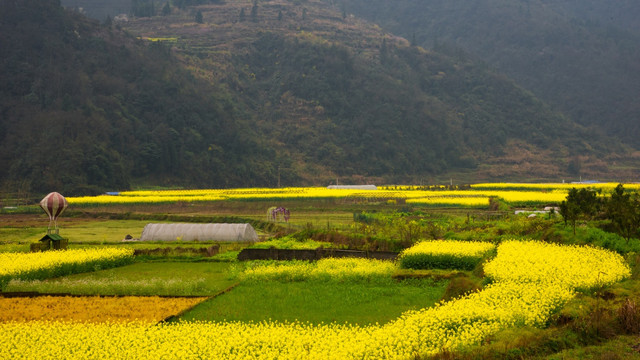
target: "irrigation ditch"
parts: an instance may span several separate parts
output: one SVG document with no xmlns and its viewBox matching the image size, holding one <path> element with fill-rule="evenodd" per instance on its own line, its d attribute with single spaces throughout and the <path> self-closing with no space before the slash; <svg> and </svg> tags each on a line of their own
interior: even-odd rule
<svg viewBox="0 0 640 360">
<path fill-rule="evenodd" d="M 258 249 L 244 248 L 238 255 L 237 259 L 241 261 L 254 260 L 305 260 L 312 261 L 330 257 L 339 258 L 344 258 L 348 257 L 357 258 L 364 258 L 384 260 L 396 260 L 399 254 L 398 252 L 384 251 L 343 250 L 341 249 L 329 249 L 321 248 L 308 250 L 304 249 L 300 250 L 296 249 L 279 249 L 275 248 L 263 249 Z"/>
</svg>

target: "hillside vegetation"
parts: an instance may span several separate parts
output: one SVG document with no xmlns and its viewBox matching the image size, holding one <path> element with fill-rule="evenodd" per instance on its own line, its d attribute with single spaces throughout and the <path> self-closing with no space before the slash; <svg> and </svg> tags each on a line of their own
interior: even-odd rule
<svg viewBox="0 0 640 360">
<path fill-rule="evenodd" d="M 279 153 L 286 159 L 297 159 L 292 166 L 311 163 L 328 167 L 335 176 L 384 177 L 393 181 L 416 179 L 414 175 L 429 176 L 458 168 L 473 169 L 478 176 L 532 176 L 545 177 L 582 172 L 596 176 L 608 172 L 607 164 L 597 159 L 620 149 L 593 132 L 577 126 L 509 79 L 459 53 L 448 55 L 435 51 L 426 51 L 344 11 L 339 3 L 328 1 L 295 1 L 273 0 L 253 3 L 238 1 L 217 2 L 183 9 L 172 8 L 170 15 L 136 19 L 122 25 L 133 33 L 151 39 L 172 39 L 171 44 L 195 72 L 210 81 L 226 83 L 236 91 L 238 102 L 243 104 L 263 134 L 274 140 Z M 194 21 L 199 11 L 203 22 Z"/>
<path fill-rule="evenodd" d="M 556 178 L 561 176 L 630 177 L 635 169 L 613 167 L 627 160 L 631 151 L 599 133 L 578 125 L 508 78 L 462 54 L 426 50 L 351 15 L 332 1 L 186 1 L 165 10 L 156 4 L 152 17 L 132 17 L 129 22 L 101 24 L 60 8 L 58 0 L 2 2 L 0 48 L 0 71 L 8 76 L 0 88 L 1 129 L 0 158 L 7 170 L 0 177 L 6 189 L 19 188 L 38 193 L 56 190 L 71 194 L 94 193 L 142 184 L 215 187 L 266 186 L 312 184 L 321 186 L 339 177 L 341 182 L 415 182 L 457 172 L 468 181 L 483 179 Z"/>
<path fill-rule="evenodd" d="M 636 1 L 621 0 L 555 1 L 540 0 L 520 1 L 490 0 L 457 1 L 441 0 L 428 1 L 416 0 L 345 0 L 345 6 L 350 12 L 375 22 L 388 31 L 413 39 L 419 45 L 448 53 L 462 51 L 505 74 L 546 102 L 580 124 L 597 128 L 637 147 L 640 143 L 640 107 L 636 100 L 640 94 L 640 28 L 637 20 L 640 15 L 640 4 Z"/>
<path fill-rule="evenodd" d="M 241 121 L 227 92 L 216 85 L 198 80 L 185 71 L 165 47 L 145 44 L 115 29 L 105 28 L 83 17 L 65 11 L 54 1 L 23 0 L 3 3 L 0 13 L 0 46 L 2 50 L 0 72 L 5 75 L 0 90 L 0 161 L 5 169 L 0 176 L 7 187 L 27 188 L 35 192 L 58 191 L 77 194 L 129 188 L 132 180 L 148 179 L 153 183 L 170 183 L 227 186 L 239 183 L 264 184 L 259 166 L 264 151 L 249 126 Z"/>
</svg>

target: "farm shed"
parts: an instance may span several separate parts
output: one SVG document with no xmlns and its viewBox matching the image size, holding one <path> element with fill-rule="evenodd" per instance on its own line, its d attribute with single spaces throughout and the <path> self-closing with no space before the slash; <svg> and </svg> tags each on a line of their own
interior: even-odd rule
<svg viewBox="0 0 640 360">
<path fill-rule="evenodd" d="M 362 190 L 377 190 L 377 187 L 374 185 L 330 185 L 326 188 L 331 189 L 343 189 Z"/>
<path fill-rule="evenodd" d="M 140 238 L 141 241 L 210 241 L 229 242 L 253 242 L 258 241 L 258 235 L 252 226 L 246 223 L 242 224 L 215 223 L 203 224 L 180 223 L 166 224 L 158 224 L 150 223 L 145 226 Z"/>
</svg>

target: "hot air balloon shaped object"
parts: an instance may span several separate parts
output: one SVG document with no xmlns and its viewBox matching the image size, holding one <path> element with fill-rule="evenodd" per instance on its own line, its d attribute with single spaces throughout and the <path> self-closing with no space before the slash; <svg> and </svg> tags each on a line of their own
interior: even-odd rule
<svg viewBox="0 0 640 360">
<path fill-rule="evenodd" d="M 42 209 L 46 212 L 49 217 L 49 224 L 47 233 L 49 234 L 52 233 L 52 224 L 54 225 L 53 232 L 58 235 L 59 231 L 57 224 L 57 219 L 64 211 L 67 208 L 68 204 L 67 200 L 60 194 L 56 192 L 52 192 L 43 198 L 39 204 Z"/>
</svg>

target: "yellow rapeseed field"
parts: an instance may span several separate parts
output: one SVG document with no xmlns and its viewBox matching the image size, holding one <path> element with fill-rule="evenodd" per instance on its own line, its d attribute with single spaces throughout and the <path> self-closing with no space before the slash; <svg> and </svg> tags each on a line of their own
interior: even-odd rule
<svg viewBox="0 0 640 360">
<path fill-rule="evenodd" d="M 132 261 L 133 253 L 133 249 L 100 248 L 102 249 L 83 249 L 73 250 L 51 251 L 32 253 L 0 253 L 0 290 L 12 279 L 42 279 L 74 273 L 92 270 L 97 267 L 104 268 L 125 264 Z"/>
<path fill-rule="evenodd" d="M 619 254 L 607 250 L 585 246 L 569 246 L 546 243 L 538 241 L 505 241 L 498 247 L 498 255 L 495 259 L 484 266 L 485 275 L 494 280 L 498 281 L 513 280 L 523 282 L 543 283 L 548 282 L 560 284 L 569 288 L 580 289 L 587 289 L 603 285 L 608 285 L 630 276 L 630 269 Z"/>
<path fill-rule="evenodd" d="M 331 324 L 316 326 L 298 323 L 278 323 L 274 322 L 248 323 L 233 322 L 225 323 L 182 323 L 149 327 L 139 323 L 121 324 L 93 324 L 50 322 L 10 323 L 0 324 L 0 355 L 15 358 L 92 358 L 129 359 L 133 358 L 168 359 L 222 358 L 229 359 L 341 359 L 359 358 L 378 359 L 407 359 L 419 355 L 433 354 L 444 348 L 455 348 L 477 343 L 487 336 L 507 327 L 520 324 L 541 326 L 551 311 L 571 297 L 571 292 L 561 287 L 548 287 L 541 289 L 509 283 L 504 285 L 493 285 L 481 292 L 431 308 L 405 314 L 395 321 L 385 325 L 359 326 Z M 44 341 L 53 332 L 61 338 L 54 345 Z M 43 343 L 35 348 L 28 345 Z"/>
<path fill-rule="evenodd" d="M 331 280 L 335 281 L 350 280 L 368 280 L 383 277 L 390 278 L 393 273 L 396 269 L 396 265 L 392 262 L 379 260 L 359 258 L 325 258 L 314 262 L 301 261 L 293 262 L 284 262 L 275 264 L 263 265 L 258 264 L 254 267 L 245 270 L 241 275 L 241 280 L 262 281 L 268 280 L 287 281 L 322 280 Z"/>
<path fill-rule="evenodd" d="M 484 242 L 476 242 L 452 240 L 431 240 L 429 241 L 423 241 L 403 251 L 401 256 L 424 254 L 435 255 L 452 255 L 457 256 L 480 257 L 491 250 L 495 249 L 495 244 Z"/>
<path fill-rule="evenodd" d="M 495 249 L 495 245 L 487 242 L 476 242 L 452 240 L 431 240 L 420 242 L 402 252 L 399 257 L 400 267 L 405 268 L 420 269 L 443 268 L 455 268 L 468 270 L 472 270 L 482 259 L 486 255 Z"/>
<path fill-rule="evenodd" d="M 136 321 L 148 323 L 156 323 L 162 320 L 194 306 L 207 298 L 203 297 L 185 298 L 174 298 L 153 296 L 145 297 L 138 296 L 110 297 L 91 296 L 81 297 L 59 296 L 40 296 L 31 298 L 17 297 L 0 298 L 0 322 L 41 320 L 54 321 L 103 322 L 129 322 Z"/>
<path fill-rule="evenodd" d="M 411 204 L 433 205 L 470 206 L 475 207 L 488 205 L 490 197 L 496 197 L 513 204 L 557 204 L 565 199 L 569 190 L 573 187 L 595 187 L 609 193 L 615 186 L 614 182 L 604 184 L 476 184 L 465 190 L 425 190 L 419 187 L 411 186 L 386 187 L 375 190 L 345 189 L 331 189 L 323 187 L 261 188 L 233 189 L 164 190 L 160 191 L 131 191 L 121 192 L 116 195 L 104 195 L 89 197 L 72 197 L 66 198 L 71 205 L 123 204 L 141 203 L 205 202 L 231 200 L 273 200 L 300 199 L 335 199 L 351 197 L 365 197 L 382 199 L 387 198 L 402 198 Z M 638 185 L 628 184 L 629 188 L 638 188 Z"/>
<path fill-rule="evenodd" d="M 472 184 L 470 188 L 477 189 L 499 189 L 503 190 L 514 189 L 543 190 L 562 190 L 567 191 L 573 188 L 589 188 L 600 189 L 603 191 L 612 191 L 619 183 L 480 183 L 478 184 Z M 624 184 L 626 189 L 640 190 L 640 184 Z"/>
<path fill-rule="evenodd" d="M 266 321 L 259 323 L 230 322 L 226 323 L 206 322 L 181 323 L 150 326 L 138 322 L 96 324 L 69 322 L 14 322 L 0 323 L 0 358 L 25 359 L 148 359 L 190 359 L 213 358 L 237 359 L 406 359 L 434 354 L 444 349 L 455 349 L 481 343 L 486 337 L 508 327 L 520 325 L 543 326 L 550 315 L 572 297 L 576 288 L 612 281 L 628 276 L 629 270 L 620 257 L 599 249 L 566 246 L 548 247 L 543 243 L 510 241 L 499 246 L 496 258 L 487 264 L 488 272 L 495 282 L 481 291 L 422 310 L 406 312 L 397 319 L 385 325 L 358 326 L 331 324 L 315 325 Z M 575 266 L 569 263 L 586 261 L 585 266 Z M 606 268 L 610 274 L 605 280 L 601 274 Z M 547 266 L 551 269 L 547 272 L 540 270 Z M 585 271 L 583 267 L 590 267 L 591 271 Z M 512 266 L 519 263 L 518 270 Z M 346 267 L 341 271 L 351 271 Z"/>
<path fill-rule="evenodd" d="M 203 202 L 229 200 L 275 200 L 298 199 L 334 199 L 350 197 L 368 197 L 375 198 L 398 197 L 405 198 L 408 203 L 431 205 L 482 206 L 488 205 L 490 197 L 499 197 L 509 202 L 518 203 L 540 203 L 561 202 L 566 196 L 568 189 L 561 188 L 553 191 L 543 191 L 533 188 L 526 190 L 493 189 L 473 190 L 423 190 L 407 187 L 396 189 L 363 190 L 353 189 L 331 189 L 320 187 L 302 187 L 298 188 L 286 188 L 220 189 L 146 191 L 130 191 L 122 192 L 117 195 L 108 195 L 77 197 L 67 197 L 70 205 L 124 204 L 141 203 Z"/>
</svg>

